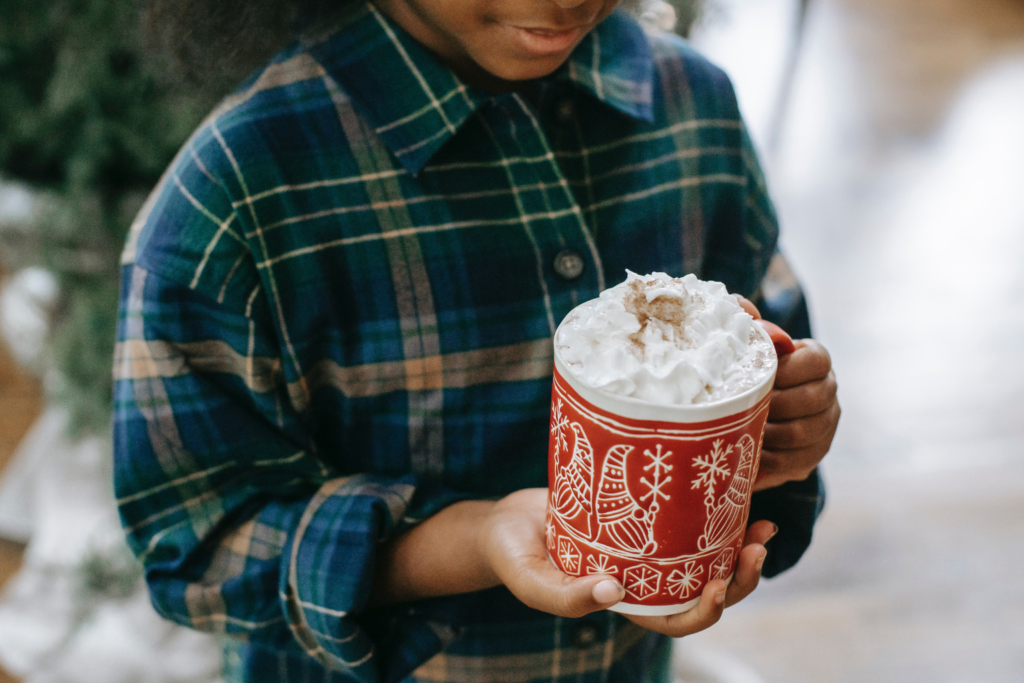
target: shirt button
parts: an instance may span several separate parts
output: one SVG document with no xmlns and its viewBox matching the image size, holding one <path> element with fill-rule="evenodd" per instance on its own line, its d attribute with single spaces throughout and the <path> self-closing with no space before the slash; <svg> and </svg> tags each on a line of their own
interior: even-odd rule
<svg viewBox="0 0 1024 683">
<path fill-rule="evenodd" d="M 584 623 L 578 625 L 572 635 L 571 641 L 574 646 L 581 649 L 589 647 L 593 645 L 597 642 L 599 635 L 598 628 L 594 625 L 590 623 Z"/>
<path fill-rule="evenodd" d="M 554 257 L 553 266 L 556 273 L 565 280 L 574 280 L 580 277 L 583 273 L 585 269 L 585 262 L 582 256 L 578 251 L 571 249 L 566 249 L 561 251 Z"/>
<path fill-rule="evenodd" d="M 556 107 L 556 116 L 560 123 L 568 123 L 573 120 L 575 109 L 573 101 L 567 97 L 559 102 Z"/>
</svg>

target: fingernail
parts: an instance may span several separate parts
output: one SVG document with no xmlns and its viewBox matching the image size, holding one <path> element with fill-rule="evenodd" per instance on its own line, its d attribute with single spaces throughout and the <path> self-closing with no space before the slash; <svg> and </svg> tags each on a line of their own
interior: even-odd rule
<svg viewBox="0 0 1024 683">
<path fill-rule="evenodd" d="M 722 588 L 715 596 L 715 604 L 719 605 L 723 604 L 726 598 L 726 590 Z"/>
<path fill-rule="evenodd" d="M 769 540 L 779 533 L 779 529 L 778 525 L 774 524 L 773 525 L 773 531 L 767 540 Z"/>
<path fill-rule="evenodd" d="M 597 603 L 602 604 L 617 602 L 621 600 L 624 596 L 624 590 L 618 582 L 610 579 L 606 579 L 596 584 L 592 590 L 592 596 Z"/>
</svg>

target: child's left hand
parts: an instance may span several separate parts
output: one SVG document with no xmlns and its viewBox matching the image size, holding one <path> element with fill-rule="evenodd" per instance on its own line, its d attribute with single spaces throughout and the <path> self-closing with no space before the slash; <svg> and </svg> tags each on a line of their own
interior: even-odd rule
<svg viewBox="0 0 1024 683">
<path fill-rule="evenodd" d="M 828 352 L 820 343 L 812 339 L 795 340 L 796 351 L 780 358 L 768 418 L 755 490 L 771 488 L 790 481 L 801 481 L 807 478 L 828 452 L 838 425 L 841 411 L 837 399 L 837 385 Z"/>
<path fill-rule="evenodd" d="M 841 413 L 837 398 L 837 385 L 829 354 L 823 345 L 812 339 L 794 340 L 795 351 L 780 356 L 754 491 L 772 488 L 790 481 L 803 481 L 809 476 L 829 451 Z M 742 296 L 737 296 L 740 306 L 757 321 L 762 317 L 754 304 Z"/>
</svg>

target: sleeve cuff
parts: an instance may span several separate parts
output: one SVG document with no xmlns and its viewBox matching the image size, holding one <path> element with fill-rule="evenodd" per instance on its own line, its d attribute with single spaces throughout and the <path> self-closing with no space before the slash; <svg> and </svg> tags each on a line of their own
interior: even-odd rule
<svg viewBox="0 0 1024 683">
<path fill-rule="evenodd" d="M 365 683 L 398 680 L 438 652 L 450 638 L 448 626 L 418 619 L 393 621 L 383 629 L 379 619 L 361 617 L 372 586 L 377 545 L 453 503 L 468 498 L 429 482 L 420 482 L 412 475 L 393 480 L 363 474 L 329 481 L 319 489 L 305 509 L 282 560 L 280 595 L 291 632 L 305 651 L 328 670 L 341 671 Z"/>
</svg>

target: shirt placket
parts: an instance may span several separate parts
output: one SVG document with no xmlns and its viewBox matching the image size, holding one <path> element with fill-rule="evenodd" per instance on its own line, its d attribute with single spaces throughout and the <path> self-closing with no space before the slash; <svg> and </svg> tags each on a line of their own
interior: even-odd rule
<svg viewBox="0 0 1024 683">
<path fill-rule="evenodd" d="M 488 128 L 504 160 L 507 175 L 521 223 L 534 249 L 537 277 L 543 290 L 551 333 L 573 307 L 597 295 L 604 287 L 603 267 L 591 232 L 585 221 L 581 207 L 570 190 L 568 180 L 559 165 L 536 114 L 529 103 L 516 93 L 497 97 L 488 117 Z"/>
</svg>

